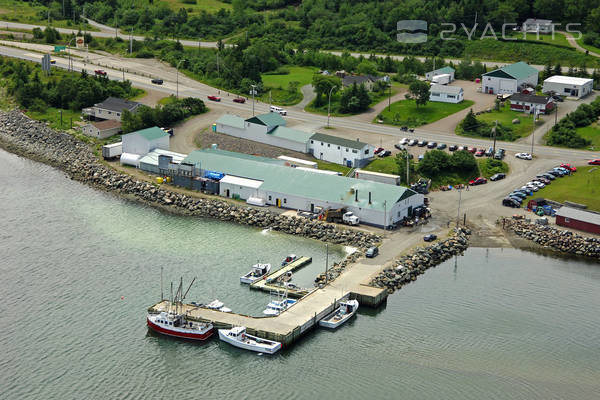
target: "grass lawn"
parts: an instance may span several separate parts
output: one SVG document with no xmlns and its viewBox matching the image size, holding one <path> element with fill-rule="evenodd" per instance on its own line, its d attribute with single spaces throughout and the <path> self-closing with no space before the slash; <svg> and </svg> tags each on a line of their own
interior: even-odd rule
<svg viewBox="0 0 600 400">
<path fill-rule="evenodd" d="M 538 42 L 549 43 L 555 45 L 563 46 L 572 47 L 566 36 L 561 33 L 555 32 L 554 35 L 550 34 L 540 34 L 539 37 L 534 33 L 514 32 L 513 31 L 510 35 L 507 31 L 506 38 L 514 38 L 520 40 L 524 40 Z"/>
<path fill-rule="evenodd" d="M 273 103 L 279 105 L 294 105 L 301 101 L 303 97 L 301 91 L 301 87 L 312 82 L 312 78 L 317 69 L 314 67 L 284 66 L 279 71 L 290 73 L 280 73 L 282 74 L 266 73 L 261 75 L 265 92 L 260 96 L 260 100 L 267 103 L 272 99 Z M 298 82 L 296 90 L 293 92 L 287 91 L 290 82 Z M 269 97 L 269 90 L 271 97 Z"/>
<path fill-rule="evenodd" d="M 399 169 L 395 156 L 387 156 L 389 157 L 381 158 L 377 157 L 372 161 L 368 165 L 362 169 L 369 171 L 389 174 L 398 175 Z"/>
<path fill-rule="evenodd" d="M 339 92 L 331 95 L 331 116 L 344 116 L 355 115 L 353 114 L 348 114 L 339 112 L 341 94 Z M 319 107 L 314 107 L 314 100 L 305 107 L 306 111 L 314 113 L 323 115 L 327 115 L 328 109 L 328 102 Z M 378 93 L 370 92 L 371 101 L 369 105 L 371 107 L 381 102 L 389 97 L 389 91 L 384 91 L 386 92 Z M 391 95 L 393 96 L 398 93 L 401 88 L 405 88 L 407 86 L 393 81 L 392 86 Z"/>
<path fill-rule="evenodd" d="M 43 25 L 47 25 L 47 7 L 39 4 L 41 3 L 34 2 L 10 0 L 0 0 L 0 19 L 7 21 Z M 89 31 L 98 31 L 98 29 L 92 27 L 86 23 L 76 24 L 69 20 L 55 20 L 51 18 L 51 26 L 56 27 L 77 29 L 79 27 L 84 28 Z"/>
<path fill-rule="evenodd" d="M 139 92 L 138 93 L 130 98 L 128 99 L 134 101 L 142 98 L 146 96 L 147 94 L 147 92 L 146 91 L 142 89 L 137 88 L 135 89 Z"/>
<path fill-rule="evenodd" d="M 595 166 L 578 167 L 577 172 L 569 176 L 558 178 L 549 185 L 537 192 L 535 196 L 562 202 L 566 200 L 587 205 L 590 210 L 600 211 L 600 168 Z"/>
<path fill-rule="evenodd" d="M 575 41 L 579 44 L 579 45 L 585 49 L 595 53 L 600 54 L 600 48 L 590 45 L 584 43 L 583 38 L 581 38 Z"/>
<path fill-rule="evenodd" d="M 447 173 L 441 174 L 435 177 L 431 178 L 431 187 L 435 189 L 441 186 L 451 185 L 454 186 L 458 184 L 468 184 L 469 181 L 478 177 L 478 172 L 472 173 L 456 173 Z"/>
<path fill-rule="evenodd" d="M 384 124 L 403 126 L 415 127 L 434 122 L 474 105 L 474 101 L 465 100 L 458 104 L 438 102 L 429 102 L 424 106 L 417 107 L 414 100 L 402 100 L 391 104 L 391 111 L 386 107 L 380 115 L 383 117 Z M 377 118 L 373 121 L 376 122 Z"/>
<path fill-rule="evenodd" d="M 533 116 L 519 112 L 510 110 L 510 105 L 508 103 L 498 111 L 494 110 L 488 113 L 483 113 L 476 116 L 477 120 L 493 124 L 496 120 L 501 124 L 508 127 L 512 127 L 514 133 L 518 138 L 530 135 L 534 131 Z M 455 130 L 456 135 L 471 136 L 461 132 L 458 125 Z M 520 123 L 518 124 L 512 124 L 512 119 L 519 119 Z M 541 119 L 536 123 L 536 127 L 541 125 L 545 122 Z"/>
<path fill-rule="evenodd" d="M 169 104 L 175 101 L 175 97 L 174 95 L 170 95 L 162 98 L 158 101 L 158 104 L 163 105 Z"/>
<path fill-rule="evenodd" d="M 600 149 L 600 123 L 596 122 L 586 127 L 576 128 L 577 133 L 582 137 L 586 139 L 591 140 L 592 144 L 587 148 L 591 150 Z"/>
<path fill-rule="evenodd" d="M 339 172 L 343 174 L 345 176 L 351 169 L 351 168 L 344 166 L 340 164 L 332 163 L 326 161 L 320 160 L 313 160 L 316 161 L 318 165 L 318 169 L 325 170 L 329 170 Z"/>
<path fill-rule="evenodd" d="M 481 176 L 488 178 L 497 173 L 509 173 L 509 168 L 508 164 L 503 161 L 490 158 L 484 158 L 477 159 L 477 162 Z"/>
<path fill-rule="evenodd" d="M 62 112 L 62 127 L 61 124 L 61 110 L 53 107 L 48 107 L 45 112 L 28 111 L 26 114 L 30 117 L 37 120 L 45 122 L 49 122 L 51 127 L 54 129 L 65 130 L 70 128 L 71 117 L 75 127 L 75 122 L 80 121 L 81 112 L 63 109 Z"/>
</svg>

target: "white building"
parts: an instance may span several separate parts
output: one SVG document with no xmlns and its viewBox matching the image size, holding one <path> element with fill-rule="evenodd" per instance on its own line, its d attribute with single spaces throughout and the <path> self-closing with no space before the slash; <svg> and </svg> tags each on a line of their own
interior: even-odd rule
<svg viewBox="0 0 600 400">
<path fill-rule="evenodd" d="M 593 89 L 593 79 L 564 76 L 553 76 L 544 80 L 543 85 L 543 93 L 548 93 L 552 92 L 558 95 L 562 95 L 579 99 L 592 93 Z"/>
<path fill-rule="evenodd" d="M 522 28 L 523 32 L 542 33 L 551 33 L 553 30 L 552 20 L 539 19 L 533 18 L 529 18 L 523 23 Z"/>
<path fill-rule="evenodd" d="M 517 62 L 517 63 L 505 66 L 496 70 L 487 73 L 482 75 L 482 89 L 483 93 L 494 94 L 511 94 L 516 93 L 527 86 L 535 87 L 538 83 L 538 70 L 530 66 L 524 62 Z"/>
<path fill-rule="evenodd" d="M 263 182 L 262 180 L 255 180 L 231 175 L 227 175 L 220 180 L 219 190 L 219 194 L 224 197 L 246 200 L 252 197 L 259 198 L 259 189 Z"/>
<path fill-rule="evenodd" d="M 369 163 L 372 158 L 375 147 L 357 140 L 356 141 L 335 136 L 320 133 L 316 133 L 310 137 L 309 148 L 310 153 L 317 159 L 331 162 L 353 168 L 359 168 Z"/>
<path fill-rule="evenodd" d="M 452 86 L 433 84 L 430 89 L 430 101 L 452 103 L 459 103 L 463 101 L 464 97 L 464 92 L 462 88 L 457 86 Z"/>
<path fill-rule="evenodd" d="M 104 139 L 114 135 L 121 131 L 121 122 L 114 120 L 106 120 L 102 121 L 94 121 L 89 123 L 85 125 L 81 128 L 83 134 L 87 136 L 93 137 L 99 139 Z"/>
<path fill-rule="evenodd" d="M 91 118 L 102 120 L 110 120 L 121 121 L 122 111 L 127 110 L 134 113 L 141 104 L 141 103 L 131 101 L 113 97 L 110 97 L 100 103 L 98 103 L 91 107 L 83 109 L 81 112 Z"/>
<path fill-rule="evenodd" d="M 156 149 L 169 150 L 169 134 L 157 127 L 153 127 L 123 135 L 122 137 L 123 149 L 123 153 L 135 154 L 143 156 Z"/>
<path fill-rule="evenodd" d="M 450 82 L 454 81 L 455 79 L 455 69 L 451 67 L 447 66 L 446 67 L 440 68 L 426 73 L 425 76 L 426 80 L 431 81 L 435 75 L 436 76 L 446 74 L 450 75 Z"/>
</svg>

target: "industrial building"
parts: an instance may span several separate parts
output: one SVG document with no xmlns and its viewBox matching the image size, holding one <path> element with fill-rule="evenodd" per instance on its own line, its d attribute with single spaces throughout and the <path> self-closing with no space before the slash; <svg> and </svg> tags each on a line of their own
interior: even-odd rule
<svg viewBox="0 0 600 400">
<path fill-rule="evenodd" d="M 316 133 L 310 137 L 309 148 L 310 153 L 317 159 L 340 164 L 352 168 L 359 168 L 364 166 L 372 160 L 375 147 L 357 140 L 356 141 L 335 136 L 320 133 Z"/>
<path fill-rule="evenodd" d="M 446 67 L 440 68 L 426 73 L 425 76 L 426 80 L 430 81 L 434 78 L 432 77 L 446 74 L 450 75 L 450 82 L 454 81 L 455 79 L 455 69 L 451 67 L 447 66 Z"/>
<path fill-rule="evenodd" d="M 173 163 L 178 164 L 186 157 L 186 155 L 158 148 L 151 151 L 145 155 L 139 158 L 138 163 L 138 168 L 147 172 L 160 175 L 167 175 L 168 173 L 165 168 L 161 168 L 160 161 L 161 156 L 169 156 L 169 162 Z"/>
<path fill-rule="evenodd" d="M 445 85 L 433 84 L 430 89 L 430 101 L 452 103 L 459 103 L 463 101 L 464 97 L 464 92 L 462 88 L 457 86 L 449 86 Z"/>
<path fill-rule="evenodd" d="M 538 82 L 538 70 L 530 66 L 524 62 L 518 62 L 489 72 L 482 75 L 482 89 L 483 93 L 492 94 L 511 94 L 519 92 L 524 88 L 528 86 L 535 87 Z"/>
<path fill-rule="evenodd" d="M 136 154 L 142 156 L 147 154 L 155 149 L 169 150 L 169 134 L 160 128 L 156 127 L 149 128 L 126 134 L 122 136 L 122 141 L 123 145 L 122 148 L 124 153 Z"/>
<path fill-rule="evenodd" d="M 533 113 L 535 109 L 541 114 L 546 114 L 550 112 L 554 109 L 554 103 L 551 96 L 543 96 L 515 93 L 510 98 L 510 109 L 514 111 L 518 111 L 526 113 Z"/>
<path fill-rule="evenodd" d="M 314 211 L 317 207 L 337 209 L 343 207 L 357 215 L 363 223 L 388 227 L 397 223 L 406 217 L 411 217 L 416 208 L 423 206 L 424 199 L 422 195 L 404 187 L 333 175 L 319 174 L 303 169 L 286 166 L 284 161 L 219 150 L 213 148 L 194 151 L 178 164 L 170 162 L 169 156 L 160 156 L 161 168 L 167 170 L 176 184 L 193 188 L 201 187 L 200 183 L 203 179 L 206 185 L 204 190 L 226 197 L 263 202 L 268 205 L 297 210 Z"/>
<path fill-rule="evenodd" d="M 565 96 L 572 97 L 579 99 L 592 93 L 593 89 L 593 79 L 564 76 L 553 76 L 544 80 L 542 89 L 543 93 L 552 93 Z"/>
<path fill-rule="evenodd" d="M 596 234 L 600 234 L 600 213 L 592 212 L 575 208 L 563 206 L 556 213 L 556 224 L 560 226 L 576 229 Z"/>
<path fill-rule="evenodd" d="M 82 113 L 90 118 L 98 120 L 110 120 L 121 121 L 121 115 L 124 110 L 128 110 L 130 112 L 135 112 L 137 108 L 143 104 L 136 102 L 113 97 L 109 97 L 101 103 L 98 103 L 91 107 L 83 109 Z"/>
</svg>

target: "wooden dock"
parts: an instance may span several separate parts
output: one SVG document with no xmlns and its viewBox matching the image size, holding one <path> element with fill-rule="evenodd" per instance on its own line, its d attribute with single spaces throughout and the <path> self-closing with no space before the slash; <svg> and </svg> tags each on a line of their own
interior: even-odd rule
<svg viewBox="0 0 600 400">
<path fill-rule="evenodd" d="M 249 288 L 256 290 L 261 290 L 266 292 L 279 291 L 287 291 L 288 297 L 301 298 L 310 293 L 314 289 L 296 288 L 289 288 L 279 285 L 277 281 L 280 277 L 288 272 L 293 272 L 311 263 L 313 259 L 310 257 L 299 257 L 298 259 L 275 271 L 267 275 L 265 279 L 262 279 L 251 284 Z"/>
</svg>

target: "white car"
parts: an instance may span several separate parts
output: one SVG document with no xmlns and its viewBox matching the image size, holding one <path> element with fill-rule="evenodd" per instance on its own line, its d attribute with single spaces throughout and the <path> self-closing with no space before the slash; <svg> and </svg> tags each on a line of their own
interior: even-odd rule
<svg viewBox="0 0 600 400">
<path fill-rule="evenodd" d="M 528 160 L 532 160 L 532 158 L 531 154 L 527 153 L 518 153 L 514 155 L 516 156 L 514 157 L 521 159 Z"/>
<path fill-rule="evenodd" d="M 521 188 L 523 189 L 528 189 L 534 192 L 537 192 L 539 189 L 540 188 L 534 185 L 526 185 Z"/>
<path fill-rule="evenodd" d="M 412 140 L 409 140 L 408 144 L 409 146 L 413 146 L 417 144 L 419 142 L 415 139 L 410 139 Z"/>
<path fill-rule="evenodd" d="M 408 144 L 409 140 L 409 139 L 405 137 L 404 139 L 403 137 L 402 141 L 401 139 L 399 143 L 402 145 L 404 145 Z"/>
<path fill-rule="evenodd" d="M 540 188 L 544 188 L 545 186 L 545 184 L 541 182 L 535 181 L 531 181 L 526 184 L 526 186 L 530 186 L 530 185 L 539 187 Z"/>
</svg>

